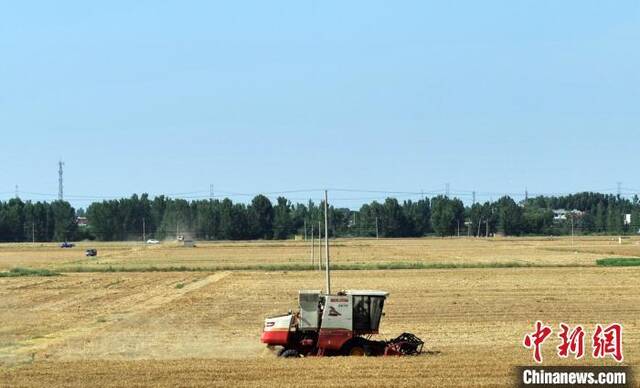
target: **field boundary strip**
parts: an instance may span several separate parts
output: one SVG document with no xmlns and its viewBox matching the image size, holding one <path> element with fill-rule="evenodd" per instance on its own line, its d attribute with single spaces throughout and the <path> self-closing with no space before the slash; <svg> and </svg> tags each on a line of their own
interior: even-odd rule
<svg viewBox="0 0 640 388">
<path fill-rule="evenodd" d="M 596 260 L 597 266 L 610 267 L 623 267 L 640 266 L 640 258 L 605 258 Z"/>
<path fill-rule="evenodd" d="M 97 267 L 93 266 L 59 267 L 53 270 L 62 273 L 94 273 L 127 272 L 203 272 L 226 271 L 232 272 L 253 271 L 318 271 L 318 266 L 306 264 L 267 264 L 261 265 L 213 266 L 209 267 L 173 266 L 160 267 L 156 266 L 113 266 Z M 503 262 L 481 263 L 435 263 L 413 262 L 396 262 L 394 263 L 377 263 L 331 264 L 332 270 L 354 271 L 361 270 L 401 270 L 458 269 L 509 268 L 565 268 L 596 267 L 597 263 L 589 264 L 572 263 L 562 264 L 538 264 L 526 262 Z"/>
</svg>

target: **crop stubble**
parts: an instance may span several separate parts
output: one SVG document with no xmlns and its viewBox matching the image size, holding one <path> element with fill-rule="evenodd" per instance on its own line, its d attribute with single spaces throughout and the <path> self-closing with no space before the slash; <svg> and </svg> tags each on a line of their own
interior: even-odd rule
<svg viewBox="0 0 640 388">
<path fill-rule="evenodd" d="M 531 364 L 531 353 L 520 345 L 523 335 L 532 329 L 534 320 L 540 319 L 555 326 L 560 322 L 583 324 L 588 331 L 596 323 L 621 322 L 624 326 L 625 362 L 635 366 L 640 362 L 640 299 L 638 283 L 640 268 L 489 268 L 483 269 L 368 271 L 335 271 L 333 279 L 335 289 L 348 288 L 384 289 L 391 293 L 381 327 L 383 337 L 393 337 L 408 330 L 426 340 L 428 354 L 414 358 L 355 359 L 351 358 L 280 360 L 258 342 L 263 316 L 294 308 L 298 289 L 323 287 L 322 274 L 317 272 L 283 272 L 181 273 L 71 274 L 54 278 L 0 278 L 0 307 L 5 313 L 0 318 L 0 352 L 3 368 L 0 381 L 10 385 L 154 385 L 266 385 L 353 386 L 424 385 L 508 384 L 512 379 L 511 366 Z M 555 356 L 555 340 L 545 346 L 546 364 L 565 364 Z M 589 356 L 580 363 L 596 364 Z"/>
</svg>

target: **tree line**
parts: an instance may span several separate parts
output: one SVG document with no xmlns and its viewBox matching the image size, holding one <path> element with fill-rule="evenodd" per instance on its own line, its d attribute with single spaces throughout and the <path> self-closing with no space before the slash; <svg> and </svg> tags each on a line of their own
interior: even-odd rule
<svg viewBox="0 0 640 388">
<path fill-rule="evenodd" d="M 139 240 L 143 238 L 174 239 L 179 235 L 202 240 L 219 240 L 286 239 L 296 235 L 317 236 L 319 227 L 324 231 L 323 202 L 293 203 L 284 197 L 278 197 L 274 203 L 264 195 L 256 195 L 250 203 L 235 203 L 227 198 L 220 200 L 188 200 L 163 196 L 151 198 L 146 194 L 134 195 L 129 198 L 94 202 L 85 209 L 75 209 L 66 201 L 40 202 L 23 201 L 17 198 L 0 202 L 0 241 L 7 242 L 36 241 L 53 241 L 95 239 L 104 241 L 125 240 Z M 330 206 L 328 230 L 331 237 L 414 237 L 431 235 L 442 236 L 491 236 L 497 234 L 508 236 L 533 235 L 599 234 L 621 234 L 636 233 L 640 228 L 640 202 L 637 196 L 631 199 L 605 194 L 588 192 L 558 197 L 539 196 L 518 203 L 508 196 L 492 201 L 465 206 L 460 199 L 441 196 L 400 202 L 394 198 L 363 204 L 358 211 Z M 77 216 L 86 216 L 89 226 L 77 226 Z M 555 217 L 557 208 L 570 210 L 561 217 Z M 626 215 L 632 215 L 629 223 Z"/>
</svg>

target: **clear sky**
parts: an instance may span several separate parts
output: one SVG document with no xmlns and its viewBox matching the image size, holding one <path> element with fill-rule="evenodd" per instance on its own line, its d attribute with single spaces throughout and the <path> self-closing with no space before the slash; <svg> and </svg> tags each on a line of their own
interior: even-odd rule
<svg viewBox="0 0 640 388">
<path fill-rule="evenodd" d="M 0 200 L 12 197 L 17 183 L 23 199 L 54 199 L 57 193 L 57 160 L 65 160 L 65 196 L 76 206 L 86 205 L 90 199 L 141 193 L 188 193 L 193 197 L 208 197 L 211 183 L 216 194 L 270 192 L 327 188 L 413 192 L 444 191 L 446 182 L 467 201 L 471 190 L 478 190 L 478 200 L 495 199 L 502 193 L 560 193 L 587 190 L 615 190 L 618 181 L 628 193 L 637 189 L 640 135 L 640 3 L 636 1 L 298 1 L 242 1 L 5 1 L 0 7 Z M 353 207 L 365 200 L 385 197 L 383 193 L 332 192 L 337 203 Z M 321 193 L 286 193 L 292 199 L 318 198 Z M 398 193 L 399 200 L 415 195 Z"/>
</svg>

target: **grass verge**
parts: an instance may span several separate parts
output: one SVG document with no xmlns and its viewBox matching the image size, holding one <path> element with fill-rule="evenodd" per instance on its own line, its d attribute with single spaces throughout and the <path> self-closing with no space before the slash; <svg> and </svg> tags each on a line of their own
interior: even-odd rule
<svg viewBox="0 0 640 388">
<path fill-rule="evenodd" d="M 199 272 L 228 271 L 310 271 L 317 270 L 317 266 L 306 264 L 270 264 L 258 265 L 226 266 L 196 267 L 180 266 L 157 267 L 153 266 L 113 266 L 103 267 L 87 266 L 65 267 L 57 268 L 56 271 L 69 273 L 88 272 Z M 453 263 L 395 262 L 393 263 L 370 263 L 332 264 L 331 270 L 395 270 L 418 269 L 465 269 L 488 268 L 542 268 L 565 267 L 580 267 L 584 265 L 574 264 L 560 265 L 536 264 L 516 262 L 470 263 L 457 264 Z"/>
<path fill-rule="evenodd" d="M 14 268 L 8 271 L 0 272 L 0 277 L 15 277 L 36 276 L 59 276 L 60 273 L 46 269 L 34 269 L 18 267 L 19 268 Z"/>
<path fill-rule="evenodd" d="M 596 260 L 596 264 L 599 266 L 611 267 L 628 266 L 640 266 L 640 258 L 604 258 Z"/>
</svg>

